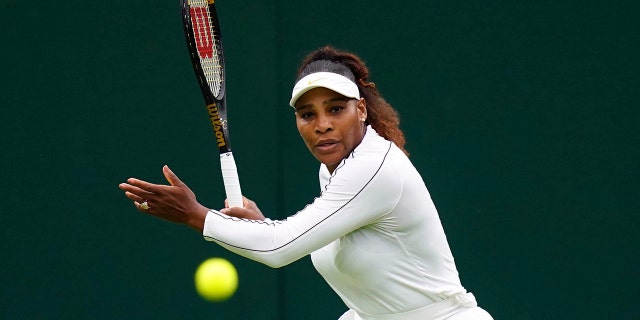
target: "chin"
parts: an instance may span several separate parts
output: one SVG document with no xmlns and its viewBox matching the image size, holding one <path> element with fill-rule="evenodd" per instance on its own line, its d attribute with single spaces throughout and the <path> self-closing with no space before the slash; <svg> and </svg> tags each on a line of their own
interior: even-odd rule
<svg viewBox="0 0 640 320">
<path fill-rule="evenodd" d="M 340 164 L 342 160 L 348 156 L 348 153 L 344 154 L 335 153 L 332 153 L 328 154 L 314 154 L 314 157 L 321 163 L 327 166 L 328 167 L 334 166 L 334 167 Z"/>
<path fill-rule="evenodd" d="M 320 161 L 321 163 L 328 167 L 334 167 L 338 165 L 341 161 L 343 159 L 339 159 L 338 161 L 333 160 L 329 160 L 325 159 Z"/>
</svg>

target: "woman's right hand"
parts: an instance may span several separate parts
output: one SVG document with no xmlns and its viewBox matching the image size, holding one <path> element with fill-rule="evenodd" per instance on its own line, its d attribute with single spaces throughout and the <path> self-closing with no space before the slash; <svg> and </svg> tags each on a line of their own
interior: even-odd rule
<svg viewBox="0 0 640 320">
<path fill-rule="evenodd" d="M 198 202 L 195 195 L 189 187 L 183 182 L 165 165 L 162 170 L 165 177 L 169 183 L 169 185 L 154 184 L 143 180 L 132 178 L 127 179 L 127 183 L 120 183 L 119 188 L 125 192 L 125 196 L 132 200 L 136 208 L 140 211 L 172 222 L 185 224 L 201 232 L 202 232 L 206 215 L 209 209 Z"/>
<path fill-rule="evenodd" d="M 220 212 L 229 216 L 246 219 L 253 220 L 265 220 L 265 218 L 255 202 L 243 196 L 243 202 L 244 208 L 236 207 L 229 207 L 227 202 L 225 199 L 225 208 L 220 210 Z"/>
</svg>

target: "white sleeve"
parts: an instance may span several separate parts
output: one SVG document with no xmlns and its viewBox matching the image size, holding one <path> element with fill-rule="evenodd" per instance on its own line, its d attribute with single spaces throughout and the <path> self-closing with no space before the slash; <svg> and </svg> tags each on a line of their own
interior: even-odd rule
<svg viewBox="0 0 640 320">
<path fill-rule="evenodd" d="M 350 232 L 375 221 L 393 210 L 402 192 L 401 182 L 393 170 L 393 166 L 387 156 L 389 150 L 385 153 L 371 153 L 348 158 L 337 168 L 319 197 L 296 214 L 284 220 L 271 220 L 259 221 L 234 218 L 211 209 L 207 216 L 203 233 L 205 239 L 216 242 L 222 246 L 240 255 L 273 267 L 281 267 L 305 256 Z"/>
</svg>

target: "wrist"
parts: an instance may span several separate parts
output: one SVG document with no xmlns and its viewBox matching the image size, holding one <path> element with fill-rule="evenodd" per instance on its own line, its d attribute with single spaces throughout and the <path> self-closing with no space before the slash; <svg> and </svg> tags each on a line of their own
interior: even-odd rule
<svg viewBox="0 0 640 320">
<path fill-rule="evenodd" d="M 204 229 L 204 225 L 206 217 L 208 213 L 209 209 L 202 205 L 199 205 L 190 215 L 190 219 L 188 220 L 186 224 L 200 233 L 202 233 Z"/>
</svg>

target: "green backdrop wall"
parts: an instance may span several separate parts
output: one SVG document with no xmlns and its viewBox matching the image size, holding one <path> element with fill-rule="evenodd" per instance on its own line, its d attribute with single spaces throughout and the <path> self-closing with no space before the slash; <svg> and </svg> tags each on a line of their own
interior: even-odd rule
<svg viewBox="0 0 640 320">
<path fill-rule="evenodd" d="M 306 205 L 317 193 L 317 164 L 300 141 L 287 103 L 297 63 L 309 51 L 326 44 L 356 52 L 366 60 L 382 93 L 399 110 L 414 164 L 423 175 L 438 207 L 464 284 L 497 319 L 637 319 L 634 295 L 640 282 L 638 273 L 639 175 L 638 91 L 637 6 L 628 1 L 607 2 L 585 1 L 571 5 L 563 2 L 463 1 L 222 1 L 218 2 L 227 59 L 231 134 L 245 194 L 256 201 L 270 218 L 283 218 Z M 189 229 L 138 214 L 116 186 L 130 176 L 162 183 L 161 165 L 168 164 L 197 193 L 200 201 L 214 209 L 222 206 L 223 192 L 215 146 L 184 44 L 177 1 L 148 2 L 115 0 L 106 2 L 0 0 L 1 65 L 1 209 L 0 319 L 336 319 L 345 308 L 315 271 L 307 257 L 277 271 L 228 253 Z M 216 304 L 207 303 L 194 292 L 192 276 L 198 263 L 211 256 L 223 256 L 238 266 L 240 289 L 230 301 Z"/>
</svg>

